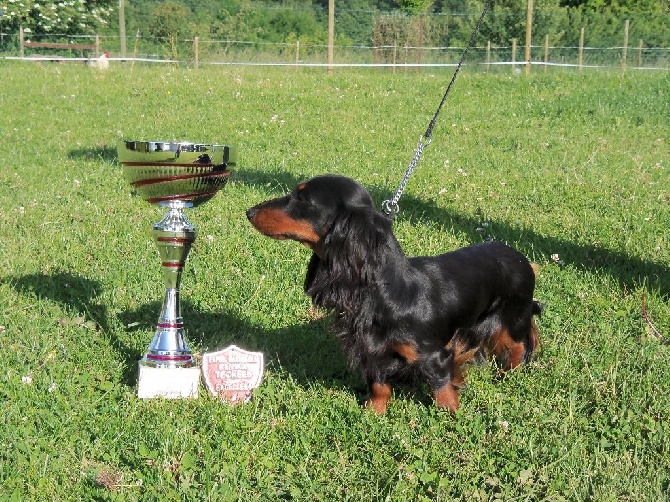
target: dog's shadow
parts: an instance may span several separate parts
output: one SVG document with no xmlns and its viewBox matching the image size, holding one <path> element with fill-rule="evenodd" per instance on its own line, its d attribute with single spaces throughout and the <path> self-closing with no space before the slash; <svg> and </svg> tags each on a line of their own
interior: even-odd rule
<svg viewBox="0 0 670 502">
<path fill-rule="evenodd" d="M 665 298 L 670 297 L 670 269 L 667 265 L 630 256 L 620 251 L 609 249 L 600 245 L 589 245 L 577 243 L 555 236 L 540 234 L 531 228 L 515 226 L 503 221 L 490 220 L 486 222 L 488 226 L 486 236 L 481 233 L 482 221 L 475 217 L 450 211 L 406 193 L 402 200 L 402 210 L 396 217 L 396 221 L 433 221 L 447 229 L 455 229 L 463 234 L 470 243 L 480 242 L 490 235 L 496 240 L 511 243 L 530 258 L 536 260 L 542 258 L 550 260 L 552 256 L 560 256 L 560 266 L 570 265 L 579 270 L 586 270 L 609 275 L 617 281 L 622 288 L 631 290 L 643 283 L 647 289 L 658 292 Z M 284 193 L 309 177 L 278 171 L 263 172 L 249 169 L 241 169 L 233 172 L 233 179 L 245 185 L 260 187 L 269 192 L 267 197 L 273 197 Z M 392 195 L 389 188 L 366 185 L 376 203 L 377 207 L 381 207 L 381 202 Z"/>
</svg>

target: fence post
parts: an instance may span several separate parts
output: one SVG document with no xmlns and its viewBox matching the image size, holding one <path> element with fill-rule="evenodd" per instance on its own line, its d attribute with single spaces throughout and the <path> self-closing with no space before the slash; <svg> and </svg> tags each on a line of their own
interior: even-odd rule
<svg viewBox="0 0 670 502">
<path fill-rule="evenodd" d="M 516 70 L 516 57 L 517 43 L 517 39 L 515 38 L 513 39 L 512 40 L 512 73 L 514 74 Z"/>
<path fill-rule="evenodd" d="M 296 53 L 295 60 L 296 68 L 299 64 L 300 58 L 300 42 L 298 39 L 296 42 Z"/>
<path fill-rule="evenodd" d="M 420 16 L 418 22 L 419 23 L 418 30 L 418 53 L 417 57 L 418 67 L 418 73 L 421 74 L 422 70 L 422 63 L 423 41 L 423 17 Z"/>
<path fill-rule="evenodd" d="M 638 46 L 637 65 L 638 68 L 642 66 L 642 58 L 643 40 L 641 39 L 640 38 Z"/>
<path fill-rule="evenodd" d="M 98 34 L 96 34 L 95 39 L 95 54 L 96 58 L 100 56 L 100 38 Z"/>
<path fill-rule="evenodd" d="M 134 47 L 131 65 L 131 73 L 132 73 L 137 55 L 138 51 L 138 46 L 140 35 L 140 33 L 139 28 L 136 33 L 135 41 L 134 43 Z"/>
<path fill-rule="evenodd" d="M 125 19 L 124 0 L 119 0 L 118 8 L 119 14 L 119 30 L 120 46 L 121 58 L 125 60 L 126 58 L 126 30 Z"/>
<path fill-rule="evenodd" d="M 489 71 L 490 62 L 491 44 L 490 40 L 487 41 L 486 52 L 486 73 L 490 72 Z"/>
<path fill-rule="evenodd" d="M 549 48 L 549 34 L 545 35 L 544 54 L 544 63 L 545 63 L 544 67 L 544 71 L 546 74 L 548 64 Z"/>
<path fill-rule="evenodd" d="M 20 51 L 20 57 L 24 59 L 24 31 L 22 26 L 21 25 L 19 31 Z"/>
<path fill-rule="evenodd" d="M 527 8 L 526 31 L 526 43 L 525 52 L 526 68 L 525 70 L 526 76 L 529 76 L 531 72 L 531 52 L 532 30 L 533 6 L 533 0 L 527 0 Z"/>
<path fill-rule="evenodd" d="M 194 40 L 194 68 L 198 70 L 199 64 L 199 37 L 195 35 Z"/>
<path fill-rule="evenodd" d="M 335 18 L 334 20 L 335 10 L 335 0 L 329 0 L 328 3 L 328 61 L 327 74 L 330 75 L 333 73 L 334 54 L 334 26 Z"/>
<path fill-rule="evenodd" d="M 378 30 L 376 22 L 373 28 L 373 61 L 375 65 L 378 64 L 379 60 L 378 51 Z"/>
<path fill-rule="evenodd" d="M 579 47 L 578 58 L 578 66 L 580 71 L 582 70 L 583 60 L 584 38 L 584 33 L 585 29 L 583 26 L 580 31 Z"/>
<path fill-rule="evenodd" d="M 404 48 L 404 72 L 407 72 L 408 54 L 409 49 L 408 48 L 408 41 L 406 40 Z"/>
<path fill-rule="evenodd" d="M 628 46 L 629 26 L 629 21 L 627 18 L 624 25 L 624 39 L 622 55 L 622 70 L 625 74 L 626 68 L 626 63 Z"/>
</svg>

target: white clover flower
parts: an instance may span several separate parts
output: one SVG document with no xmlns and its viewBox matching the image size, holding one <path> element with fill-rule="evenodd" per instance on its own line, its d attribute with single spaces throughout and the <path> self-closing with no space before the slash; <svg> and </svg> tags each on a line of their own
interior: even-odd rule
<svg viewBox="0 0 670 502">
<path fill-rule="evenodd" d="M 32 384 L 33 378 L 32 380 L 32 376 L 28 375 L 27 376 L 23 376 L 21 380 L 22 380 L 22 383 L 28 385 Z"/>
</svg>

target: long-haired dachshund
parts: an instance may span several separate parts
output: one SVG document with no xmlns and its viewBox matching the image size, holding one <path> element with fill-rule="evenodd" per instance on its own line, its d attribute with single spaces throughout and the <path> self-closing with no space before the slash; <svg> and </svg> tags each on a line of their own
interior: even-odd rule
<svg viewBox="0 0 670 502">
<path fill-rule="evenodd" d="M 378 413 L 384 413 L 391 395 L 391 383 L 417 376 L 427 381 L 438 407 L 454 411 L 459 407 L 458 392 L 465 384 L 462 365 L 478 355 L 494 358 L 502 369 L 509 370 L 529 360 L 540 343 L 533 316 L 542 310 L 533 297 L 536 274 L 527 259 L 515 249 L 498 242 L 485 242 L 434 257 L 406 257 L 392 231 L 391 220 L 376 210 L 369 192 L 357 182 L 343 176 L 325 175 L 300 183 L 290 194 L 264 202 L 247 210 L 247 217 L 258 231 L 273 238 L 299 241 L 313 251 L 303 286 L 315 305 L 335 311 L 336 334 L 353 364 L 361 369 L 371 392 L 366 405 Z"/>
</svg>

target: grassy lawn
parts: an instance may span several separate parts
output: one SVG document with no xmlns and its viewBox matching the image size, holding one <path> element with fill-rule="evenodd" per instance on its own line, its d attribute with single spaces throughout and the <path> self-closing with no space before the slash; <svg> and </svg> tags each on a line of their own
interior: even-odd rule
<svg viewBox="0 0 670 502">
<path fill-rule="evenodd" d="M 452 75 L 449 69 L 421 74 L 339 69 L 330 78 L 320 69 L 126 67 L 116 65 L 104 74 L 78 65 L 0 63 L 0 393 L 0 499 L 23 500 L 521 500 L 661 500 L 670 498 L 670 346 L 660 342 L 642 316 L 642 294 L 655 326 L 670 337 L 670 75 L 666 73 L 537 72 L 530 77 L 462 72 L 434 132 L 434 138 L 401 200 L 395 231 L 408 254 L 432 254 L 492 238 L 512 244 L 541 266 L 536 295 L 546 308 L 538 323 L 544 343 L 535 362 L 500 379 L 490 365 L 472 366 L 457 415 L 436 411 L 424 387 L 398 389 L 385 417 L 359 409 L 366 389 L 328 334 L 328 317 L 313 311 L 301 288 L 309 251 L 295 243 L 271 241 L 252 230 L 243 209 L 288 190 L 299 180 L 325 172 L 345 174 L 365 183 L 379 203 L 392 195 Z M 116 158 L 116 139 L 185 140 L 236 144 L 241 156 L 228 186 L 210 202 L 186 213 L 200 231 L 182 280 L 182 307 L 192 348 L 197 352 L 217 350 L 231 343 L 266 354 L 266 378 L 247 405 L 231 408 L 206 394 L 192 401 L 139 400 L 136 396 L 136 365 L 150 341 L 163 296 L 158 254 L 148 232 L 164 213 L 132 194 Z"/>
</svg>

